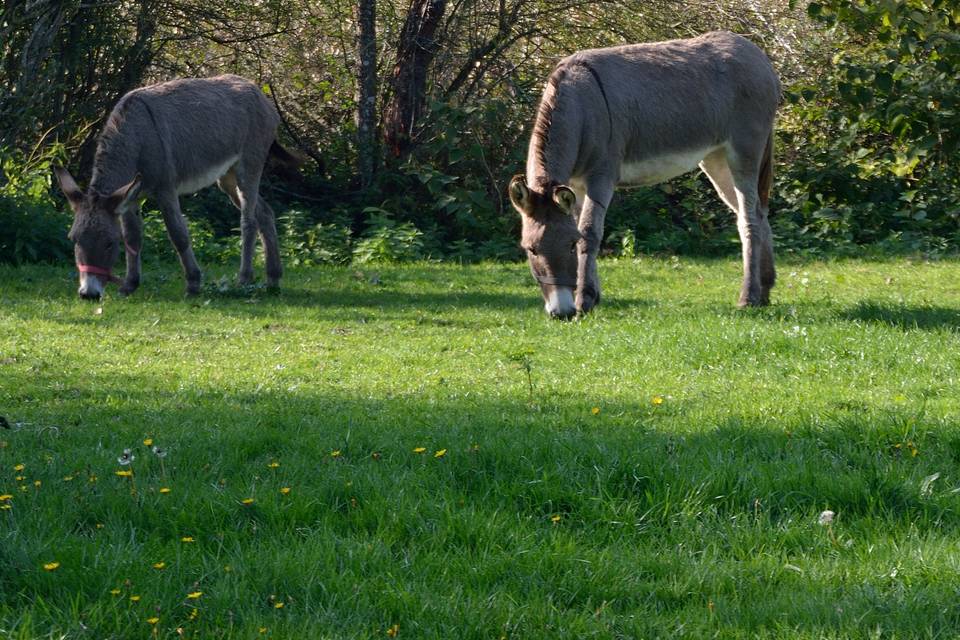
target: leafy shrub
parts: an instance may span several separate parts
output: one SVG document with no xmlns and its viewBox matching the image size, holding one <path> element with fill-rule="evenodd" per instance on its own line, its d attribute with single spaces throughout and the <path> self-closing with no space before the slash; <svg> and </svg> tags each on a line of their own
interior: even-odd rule
<svg viewBox="0 0 960 640">
<path fill-rule="evenodd" d="M 353 259 L 358 263 L 396 263 L 416 260 L 422 257 L 424 244 L 423 233 L 410 222 L 397 223 L 390 213 L 380 208 L 370 207 L 364 210 L 368 214 L 367 228 L 361 239 L 355 243 L 352 251 Z"/>
<path fill-rule="evenodd" d="M 62 152 L 61 148 L 55 146 L 49 148 L 41 157 L 31 158 L 0 149 L 0 263 L 22 264 L 29 262 L 57 262 L 72 261 L 72 246 L 66 237 L 72 221 L 70 215 L 61 211 L 62 203 L 55 201 L 51 191 L 52 164 Z"/>
<path fill-rule="evenodd" d="M 352 236 L 350 226 L 342 218 L 334 222 L 327 223 L 319 222 L 314 224 L 310 223 L 311 217 L 305 209 L 291 208 L 279 217 L 279 234 L 281 238 L 281 251 L 285 260 L 292 265 L 311 266 L 321 264 L 342 264 L 350 261 Z"/>
</svg>

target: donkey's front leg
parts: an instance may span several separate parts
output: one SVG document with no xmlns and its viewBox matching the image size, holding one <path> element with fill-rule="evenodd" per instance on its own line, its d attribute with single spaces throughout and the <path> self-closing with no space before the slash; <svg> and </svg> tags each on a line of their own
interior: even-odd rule
<svg viewBox="0 0 960 640">
<path fill-rule="evenodd" d="M 605 213 L 613 194 L 613 186 L 611 184 L 593 188 L 588 187 L 582 208 L 578 226 L 582 236 L 577 248 L 578 254 L 577 286 L 575 304 L 578 313 L 587 313 L 600 302 L 600 285 L 597 264 L 597 258 L 603 236 Z"/>
<path fill-rule="evenodd" d="M 132 294 L 138 287 L 140 283 L 141 272 L 142 228 L 142 220 L 140 213 L 139 206 L 132 206 L 122 213 L 121 224 L 123 239 L 125 247 L 126 273 L 124 281 L 120 288 L 120 293 L 124 295 Z"/>
<path fill-rule="evenodd" d="M 742 246 L 743 280 L 738 302 L 739 307 L 769 305 L 769 291 L 774 279 L 772 248 L 772 240 L 768 223 L 760 206 L 756 189 L 749 179 L 745 181 L 737 180 L 736 192 L 738 204 L 737 224 Z"/>
<path fill-rule="evenodd" d="M 178 196 L 174 192 L 157 197 L 158 201 L 169 236 L 177 251 L 182 265 L 187 282 L 186 290 L 188 295 L 196 294 L 200 292 L 202 274 L 193 252 L 191 245 L 187 223 L 180 209 Z"/>
</svg>

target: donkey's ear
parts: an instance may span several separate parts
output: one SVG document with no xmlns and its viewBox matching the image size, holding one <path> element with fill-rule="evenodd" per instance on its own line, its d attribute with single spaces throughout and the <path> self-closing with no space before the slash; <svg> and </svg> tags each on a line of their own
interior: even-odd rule
<svg viewBox="0 0 960 640">
<path fill-rule="evenodd" d="M 511 180 L 508 191 L 512 204 L 519 210 L 524 213 L 528 212 L 530 201 L 530 191 L 526 184 L 525 176 L 522 174 L 517 174 Z"/>
<path fill-rule="evenodd" d="M 136 199 L 139 194 L 141 186 L 141 177 L 138 173 L 131 182 L 119 188 L 112 194 L 107 199 L 105 206 L 108 211 L 116 212 L 125 210 Z"/>
<path fill-rule="evenodd" d="M 554 201 L 561 209 L 565 214 L 572 214 L 576 203 L 576 194 L 568 187 L 560 185 L 554 188 L 553 197 Z"/>
<path fill-rule="evenodd" d="M 53 171 L 62 191 L 66 197 L 72 209 L 76 210 L 82 202 L 84 197 L 82 192 L 68 170 L 61 166 L 55 164 Z"/>
</svg>

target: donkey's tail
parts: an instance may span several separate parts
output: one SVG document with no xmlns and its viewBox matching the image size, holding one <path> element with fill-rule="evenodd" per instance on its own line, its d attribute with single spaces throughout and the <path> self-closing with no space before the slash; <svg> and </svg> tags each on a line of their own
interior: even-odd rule
<svg viewBox="0 0 960 640">
<path fill-rule="evenodd" d="M 275 140 L 271 144 L 269 151 L 270 157 L 277 163 L 291 169 L 297 169 L 305 162 L 305 158 L 286 149 Z"/>
<path fill-rule="evenodd" d="M 770 130 L 758 178 L 758 193 L 761 205 L 766 211 L 769 207 L 769 199 L 773 176 L 773 129 Z"/>
</svg>

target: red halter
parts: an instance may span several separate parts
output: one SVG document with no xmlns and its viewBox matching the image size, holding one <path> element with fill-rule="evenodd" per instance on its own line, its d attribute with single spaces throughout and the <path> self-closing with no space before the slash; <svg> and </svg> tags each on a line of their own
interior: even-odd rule
<svg viewBox="0 0 960 640">
<path fill-rule="evenodd" d="M 83 264 L 77 261 L 76 266 L 80 273 L 90 273 L 104 278 L 108 282 L 120 284 L 123 280 L 113 275 L 111 269 L 99 267 L 93 265 Z M 136 256 L 138 252 L 132 249 L 128 243 L 124 240 L 125 249 L 129 255 Z"/>
</svg>

